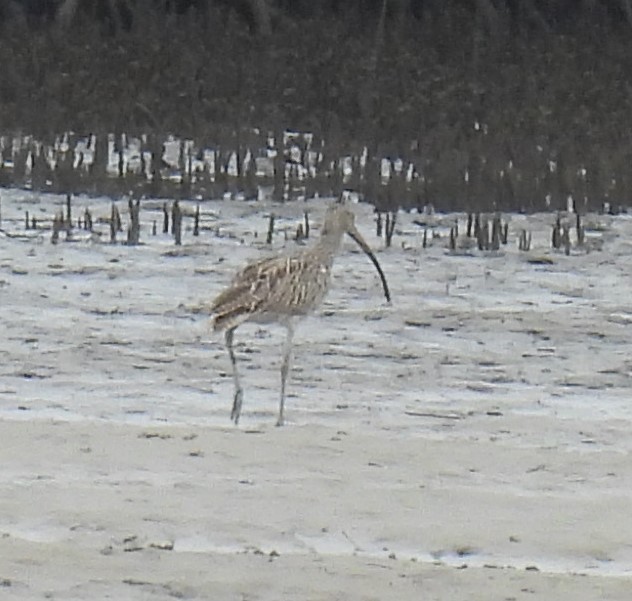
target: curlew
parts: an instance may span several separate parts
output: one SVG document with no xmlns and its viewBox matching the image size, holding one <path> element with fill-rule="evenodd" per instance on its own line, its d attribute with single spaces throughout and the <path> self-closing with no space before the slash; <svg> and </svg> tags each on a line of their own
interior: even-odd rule
<svg viewBox="0 0 632 601">
<path fill-rule="evenodd" d="M 346 232 L 371 259 L 379 274 L 387 301 L 390 301 L 390 294 L 385 276 L 374 254 L 356 227 L 353 212 L 339 202 L 328 207 L 318 242 L 314 246 L 289 255 L 263 259 L 249 264 L 237 274 L 231 285 L 219 294 L 212 304 L 213 330 L 225 332 L 225 342 L 232 366 L 234 385 L 234 394 L 231 418 L 238 425 L 242 406 L 243 393 L 233 345 L 234 333 L 237 327 L 245 321 L 262 324 L 278 323 L 286 328 L 287 334 L 283 348 L 279 413 L 277 425 L 283 425 L 287 375 L 290 370 L 293 339 L 296 323 L 319 306 L 329 290 L 333 261 L 340 249 L 343 236 Z"/>
</svg>

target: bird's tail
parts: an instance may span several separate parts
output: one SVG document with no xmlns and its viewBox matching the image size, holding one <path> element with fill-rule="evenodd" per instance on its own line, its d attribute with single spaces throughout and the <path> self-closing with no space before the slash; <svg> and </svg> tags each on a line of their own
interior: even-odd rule
<svg viewBox="0 0 632 601">
<path fill-rule="evenodd" d="M 250 315 L 248 309 L 242 306 L 236 306 L 233 308 L 222 308 L 222 310 L 214 313 L 211 319 L 211 326 L 213 331 L 216 332 L 232 329 L 247 320 Z"/>
</svg>

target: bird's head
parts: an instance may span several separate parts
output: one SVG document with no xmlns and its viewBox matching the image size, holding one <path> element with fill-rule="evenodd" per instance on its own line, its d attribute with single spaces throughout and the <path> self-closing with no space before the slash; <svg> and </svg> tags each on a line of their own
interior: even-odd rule
<svg viewBox="0 0 632 601">
<path fill-rule="evenodd" d="M 322 234 L 327 235 L 337 233 L 341 235 L 344 233 L 357 232 L 355 224 L 355 215 L 350 209 L 343 204 L 337 202 L 330 205 L 326 212 L 322 229 Z"/>
<path fill-rule="evenodd" d="M 355 215 L 341 200 L 329 206 L 326 213 L 321 233 L 323 237 L 335 237 L 339 241 L 343 234 L 346 233 L 356 242 L 369 258 L 376 268 L 381 279 L 386 299 L 390 302 L 390 294 L 385 276 L 378 261 L 371 249 L 358 230 L 355 224 Z"/>
</svg>

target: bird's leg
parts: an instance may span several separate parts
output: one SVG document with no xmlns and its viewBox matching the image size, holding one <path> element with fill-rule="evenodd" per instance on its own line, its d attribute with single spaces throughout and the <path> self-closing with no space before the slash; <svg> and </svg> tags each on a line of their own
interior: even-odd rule
<svg viewBox="0 0 632 601">
<path fill-rule="evenodd" d="M 226 330 L 225 337 L 225 341 L 232 365 L 234 384 L 234 399 L 231 414 L 231 419 L 237 426 L 240 416 L 243 398 L 243 392 L 240 381 L 235 354 L 233 348 L 234 328 Z"/>
<path fill-rule="evenodd" d="M 290 320 L 287 325 L 287 334 L 283 349 L 283 359 L 281 369 L 281 391 L 279 413 L 276 426 L 282 426 L 284 423 L 284 409 L 285 397 L 286 383 L 291 364 L 294 329 L 293 325 Z"/>
</svg>

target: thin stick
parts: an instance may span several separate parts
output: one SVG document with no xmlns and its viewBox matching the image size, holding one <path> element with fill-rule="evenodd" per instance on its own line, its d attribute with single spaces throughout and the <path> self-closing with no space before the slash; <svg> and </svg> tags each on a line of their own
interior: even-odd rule
<svg viewBox="0 0 632 601">
<path fill-rule="evenodd" d="M 269 223 L 267 235 L 266 239 L 266 243 L 271 246 L 274 232 L 274 229 L 275 217 L 274 213 L 271 213 L 269 219 Z"/>
</svg>

